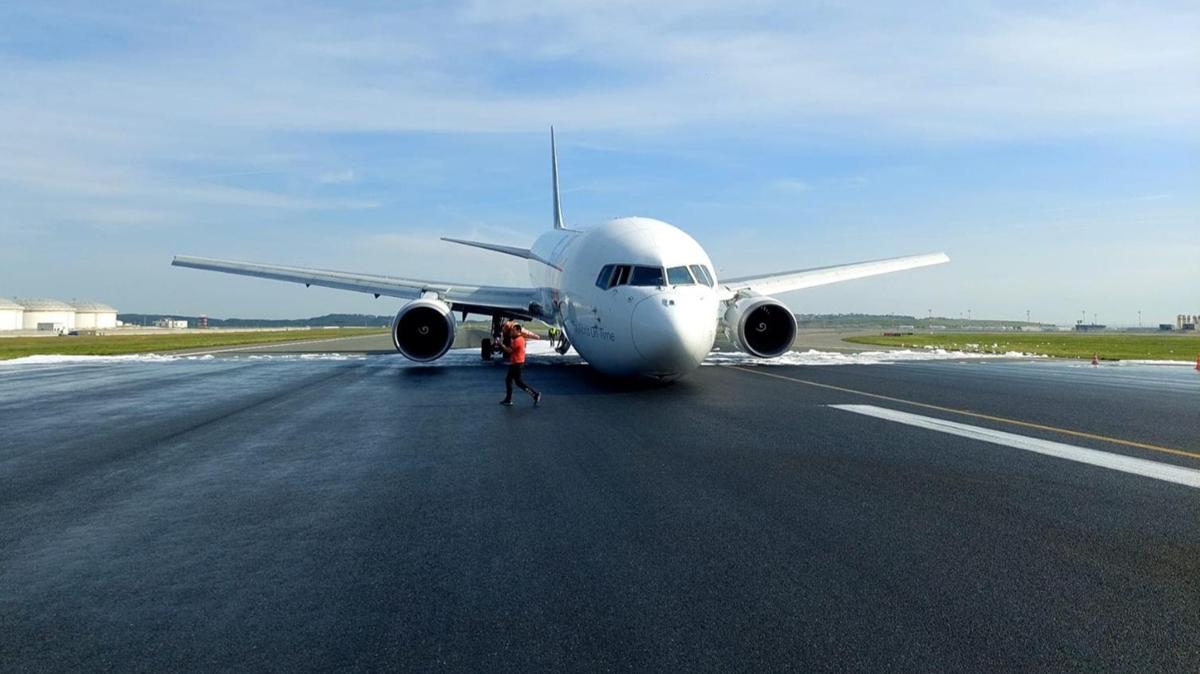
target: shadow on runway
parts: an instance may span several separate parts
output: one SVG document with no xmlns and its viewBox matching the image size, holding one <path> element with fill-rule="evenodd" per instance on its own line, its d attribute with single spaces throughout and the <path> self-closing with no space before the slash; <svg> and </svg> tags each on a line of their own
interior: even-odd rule
<svg viewBox="0 0 1200 674">
<path fill-rule="evenodd" d="M 672 381 L 660 381 L 647 378 L 617 378 L 604 375 L 586 365 L 570 365 L 530 363 L 524 370 L 525 380 L 532 386 L 555 396 L 566 395 L 604 395 L 637 393 L 649 391 L 667 391 L 690 392 L 695 388 L 694 376 Z M 477 366 L 414 365 L 396 369 L 396 382 L 402 385 L 436 382 L 453 386 L 458 381 L 463 386 L 493 385 L 502 388 L 505 376 L 506 368 L 503 364 L 497 363 L 491 366 Z"/>
<path fill-rule="evenodd" d="M 397 369 L 398 375 L 403 379 L 422 380 L 446 377 L 453 374 L 457 371 L 465 370 L 468 367 L 450 367 L 434 365 L 412 365 Z"/>
<path fill-rule="evenodd" d="M 556 383 L 569 383 L 590 394 L 601 393 L 628 393 L 675 388 L 677 384 L 687 389 L 688 378 L 672 381 L 661 381 L 648 378 L 620 378 L 607 376 L 586 365 L 573 368 L 556 369 L 535 367 L 530 369 L 530 376 L 536 376 L 543 372 L 554 372 Z"/>
</svg>

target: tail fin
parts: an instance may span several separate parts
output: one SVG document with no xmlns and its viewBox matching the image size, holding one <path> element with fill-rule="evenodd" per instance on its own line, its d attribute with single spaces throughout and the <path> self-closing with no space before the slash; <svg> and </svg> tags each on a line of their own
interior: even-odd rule
<svg viewBox="0 0 1200 674">
<path fill-rule="evenodd" d="M 560 195 L 558 172 L 558 166 L 553 125 L 550 128 L 552 163 L 553 199 L 554 221 L 554 228 L 559 230 L 566 229 L 563 220 Z"/>
</svg>

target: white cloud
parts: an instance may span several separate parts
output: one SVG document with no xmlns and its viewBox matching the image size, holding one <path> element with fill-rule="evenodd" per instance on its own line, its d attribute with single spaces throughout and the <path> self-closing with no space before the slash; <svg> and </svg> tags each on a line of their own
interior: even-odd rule
<svg viewBox="0 0 1200 674">
<path fill-rule="evenodd" d="M 532 130 L 556 119 L 573 128 L 637 129 L 679 125 L 756 121 L 795 126 L 944 137 L 1010 137 L 1195 124 L 1200 113 L 1200 91 L 1189 85 L 1200 62 L 1198 10 L 1144 5 L 1035 12 L 907 7 L 901 12 L 833 6 L 720 6 L 554 3 L 532 9 L 487 3 L 438 17 L 422 11 L 329 10 L 300 6 L 284 15 L 251 9 L 195 10 L 201 32 L 148 58 L 7 63 L 13 90 L 34 91 L 48 110 L 78 110 L 84 128 L 111 117 L 130 118 L 154 135 L 160 128 L 196 125 L 251 129 L 489 131 Z M 532 93 L 520 87 L 538 77 L 551 79 Z M 550 69 L 521 75 L 531 65 Z M 578 68 L 596 78 L 575 76 Z"/>
<path fill-rule="evenodd" d="M 777 191 L 789 194 L 797 194 L 807 192 L 810 188 L 809 182 L 793 178 L 781 178 L 773 181 L 769 184 L 770 188 Z"/>
<path fill-rule="evenodd" d="M 347 170 L 327 172 L 318 176 L 318 182 L 324 184 L 346 184 L 353 183 L 356 178 L 354 170 Z"/>
<path fill-rule="evenodd" d="M 773 138 L 936 147 L 1094 139 L 1195 138 L 1199 124 L 1200 10 L 1192 3 L 1013 5 L 918 3 L 743 2 L 505 1 L 424 7 L 289 4 L 287 11 L 240 2 L 167 5 L 128 11 L 10 3 L 0 12 L 0 126 L 0 196 L 7 209 L 0 226 L 5 232 L 54 232 L 81 222 L 104 230 L 215 222 L 228 227 L 253 226 L 269 215 L 303 225 L 306 217 L 332 211 L 349 221 L 385 204 L 372 185 L 382 172 L 345 154 L 343 141 L 362 149 L 364 132 L 500 133 L 538 131 L 554 121 L 578 140 L 629 148 L 647 136 L 686 138 L 689 151 L 712 135 Z M 855 177 L 818 175 L 790 165 L 773 184 L 771 174 L 752 176 L 788 202 L 806 202 Z M 414 203 L 451 178 L 397 161 L 394 167 Z M 582 176 L 565 191 L 602 191 L 622 176 Z M 478 211 L 456 213 L 451 199 L 444 216 L 458 227 L 478 226 Z M 391 258 L 416 241 L 375 241 Z M 702 197 L 721 202 L 723 194 L 680 194 L 677 204 Z M 521 243 L 519 231 L 493 234 Z M 20 40 L 22 29 L 34 30 L 37 40 Z M 787 198 L 819 184 L 804 200 Z"/>
</svg>

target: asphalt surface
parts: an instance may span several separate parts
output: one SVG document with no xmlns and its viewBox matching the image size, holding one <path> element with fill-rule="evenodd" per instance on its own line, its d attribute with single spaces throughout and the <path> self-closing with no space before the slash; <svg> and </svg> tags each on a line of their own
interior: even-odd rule
<svg viewBox="0 0 1200 674">
<path fill-rule="evenodd" d="M 582 366 L 545 358 L 527 368 L 527 380 L 548 393 L 543 406 L 500 407 L 503 371 L 459 358 L 460 366 L 414 367 L 395 355 L 250 355 L 243 352 L 166 362 L 121 359 L 0 367 L 0 671 L 330 670 L 704 670 L 897 671 L 1055 670 L 1198 671 L 1200 661 L 1200 489 L 852 414 L 828 404 L 869 404 L 1200 469 L 1200 373 L 1177 367 L 1082 367 L 1046 361 L 925 362 L 837 367 L 703 367 L 694 377 L 666 386 L 636 386 L 603 380 Z M 1089 433 L 1091 438 L 1012 424 L 1012 420 Z M 946 408 L 938 410 L 841 390 L 848 389 Z"/>
</svg>

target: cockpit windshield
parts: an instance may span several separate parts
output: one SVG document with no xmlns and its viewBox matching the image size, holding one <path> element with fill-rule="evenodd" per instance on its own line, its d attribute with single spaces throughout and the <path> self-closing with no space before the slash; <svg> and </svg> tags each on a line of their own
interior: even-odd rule
<svg viewBox="0 0 1200 674">
<path fill-rule="evenodd" d="M 633 270 L 630 284 L 636 286 L 660 286 L 664 285 L 664 276 L 662 267 L 636 266 Z"/>
<path fill-rule="evenodd" d="M 690 268 L 698 282 L 710 287 L 714 286 L 714 281 L 706 266 L 702 265 L 691 265 Z"/>
<path fill-rule="evenodd" d="M 670 267 L 666 270 L 668 283 L 671 285 L 690 285 L 695 283 L 690 272 L 686 266 Z"/>
<path fill-rule="evenodd" d="M 666 269 L 659 267 L 612 264 L 603 266 L 597 277 L 596 286 L 605 290 L 623 285 L 646 286 L 687 285 L 700 284 L 712 287 L 713 279 L 706 267 L 702 265 L 679 266 Z"/>
</svg>

